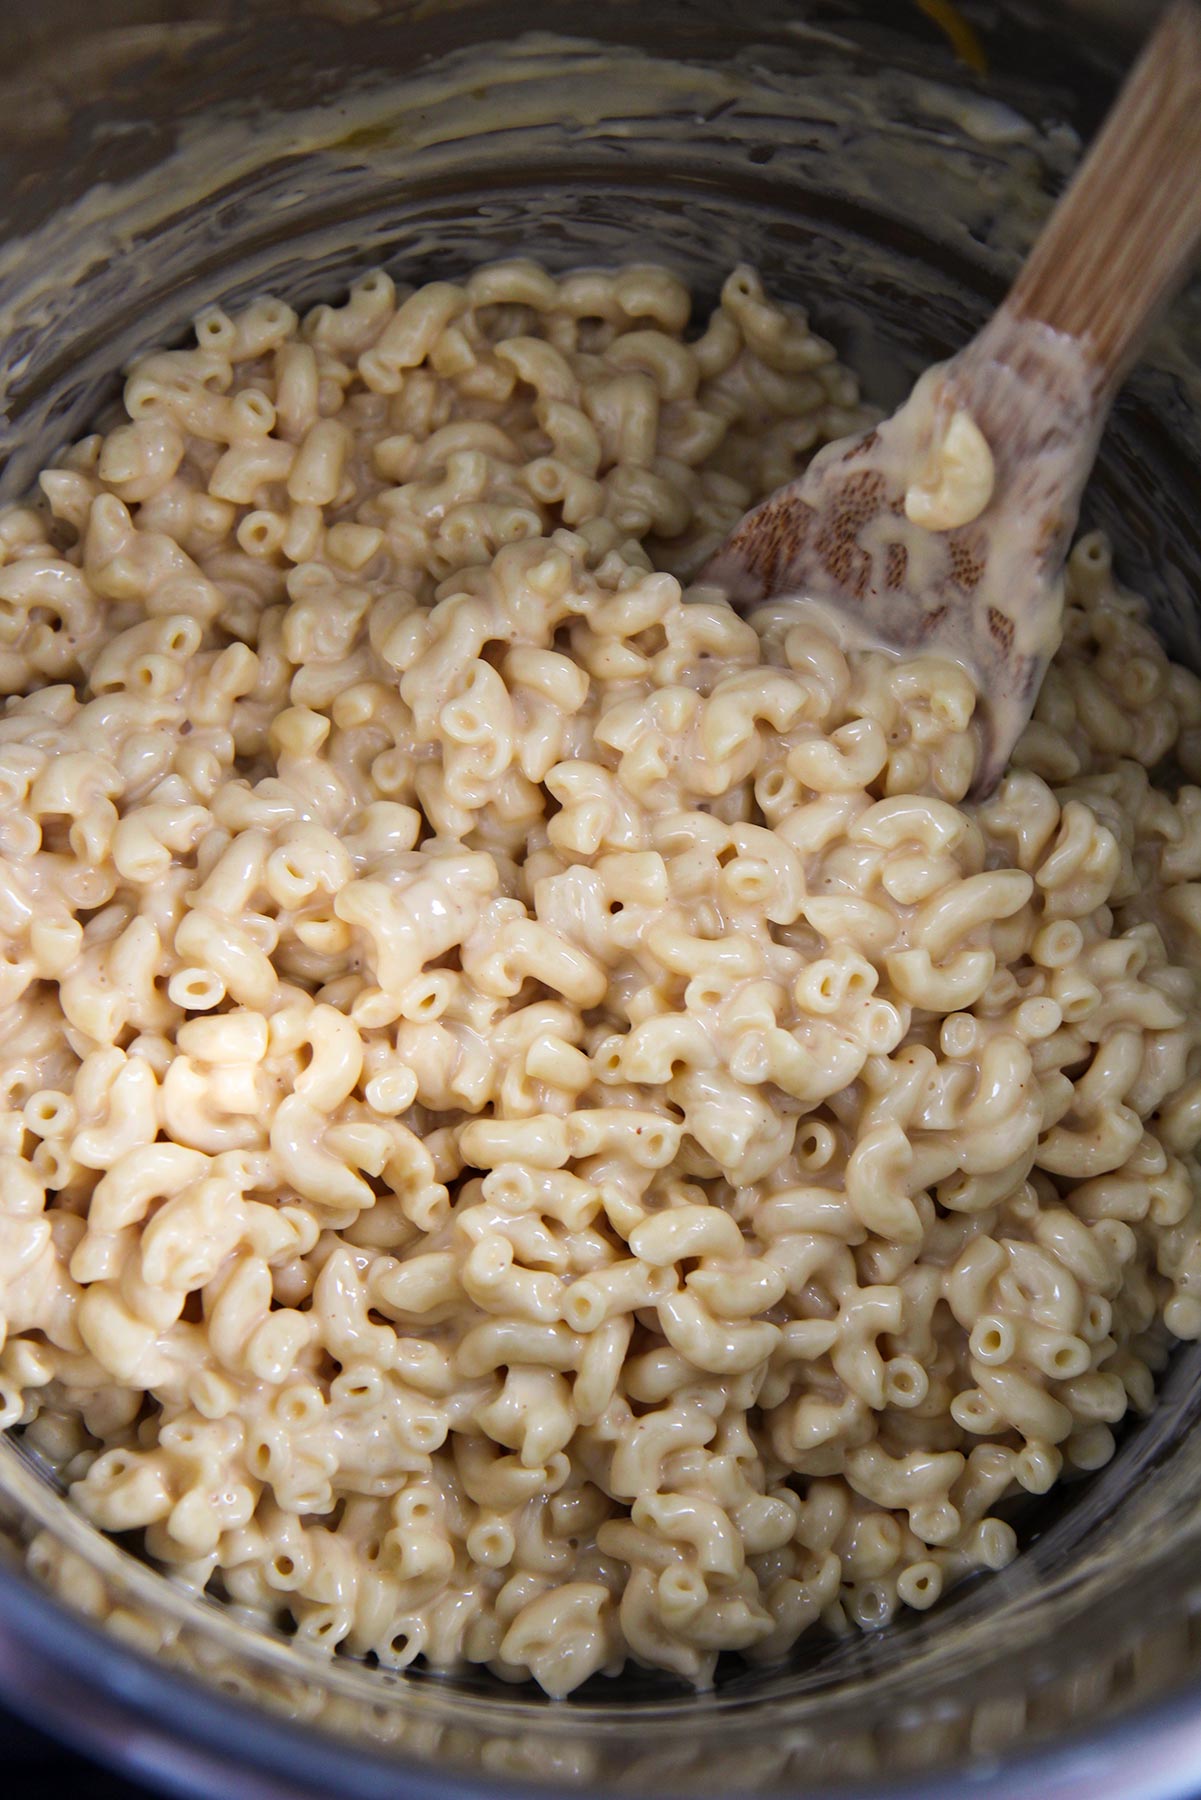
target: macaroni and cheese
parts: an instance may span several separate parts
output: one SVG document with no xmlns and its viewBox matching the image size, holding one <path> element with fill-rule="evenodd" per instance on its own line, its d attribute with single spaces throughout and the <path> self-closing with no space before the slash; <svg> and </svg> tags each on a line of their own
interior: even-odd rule
<svg viewBox="0 0 1201 1800">
<path fill-rule="evenodd" d="M 748 621 L 690 578 L 747 507 L 793 475 L 809 450 L 866 422 L 854 378 L 796 309 L 775 305 L 742 269 L 698 333 L 685 287 L 658 267 L 563 276 L 517 261 L 406 292 L 378 271 L 302 319 L 277 298 L 197 318 L 194 347 L 150 354 L 128 371 L 122 417 L 70 449 L 0 533 L 0 1408 L 102 1530 L 137 1534 L 165 1571 L 319 1647 L 402 1665 L 479 1663 L 559 1696 L 630 1658 L 703 1686 L 722 1650 L 776 1659 L 809 1627 L 871 1627 L 1016 1554 L 1003 1502 L 1105 1463 L 1125 1415 L 1149 1409 L 1170 1338 L 1201 1337 L 1201 1008 L 1201 681 L 1169 662 L 1093 535 L 1072 552 L 1065 637 L 1013 766 L 989 801 L 971 806 L 974 689 L 951 663 L 851 655 L 778 602 Z"/>
</svg>

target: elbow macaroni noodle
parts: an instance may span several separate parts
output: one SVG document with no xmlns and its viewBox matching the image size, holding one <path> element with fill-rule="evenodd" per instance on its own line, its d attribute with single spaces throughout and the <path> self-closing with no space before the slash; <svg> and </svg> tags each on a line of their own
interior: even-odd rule
<svg viewBox="0 0 1201 1800">
<path fill-rule="evenodd" d="M 276 299 L 196 320 L 196 348 L 148 355 L 128 375 L 124 420 L 76 445 L 0 527 L 0 1422 L 22 1430 L 98 1527 L 140 1534 L 159 1565 L 325 1650 L 533 1677 L 555 1696 L 632 1658 L 703 1686 L 723 1649 L 776 1659 L 810 1626 L 871 1628 L 1016 1553 L 1001 1503 L 1105 1462 L 1125 1414 L 1148 1409 L 1169 1338 L 1201 1337 L 1201 788 L 1201 681 L 1168 662 L 1094 534 L 1071 554 L 1065 639 L 1011 769 L 989 802 L 965 805 L 975 760 L 970 683 L 950 664 L 843 652 L 782 604 L 747 622 L 689 578 L 742 512 L 866 414 L 831 349 L 739 269 L 701 334 L 688 337 L 689 294 L 660 268 L 562 277 L 517 261 L 403 294 L 379 271 L 302 320 Z"/>
</svg>

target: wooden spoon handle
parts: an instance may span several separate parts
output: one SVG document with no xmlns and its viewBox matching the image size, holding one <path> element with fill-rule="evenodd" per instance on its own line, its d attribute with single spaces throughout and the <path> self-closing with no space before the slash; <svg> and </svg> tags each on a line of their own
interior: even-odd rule
<svg viewBox="0 0 1201 1800">
<path fill-rule="evenodd" d="M 1006 306 L 1017 316 L 1040 321 L 1079 340 L 1088 351 L 1105 386 L 1116 384 L 1132 361 L 1152 316 L 1183 280 L 1201 242 L 1201 8 L 1191 0 L 1177 0 L 1154 31 L 1092 147 L 1014 284 Z"/>
</svg>

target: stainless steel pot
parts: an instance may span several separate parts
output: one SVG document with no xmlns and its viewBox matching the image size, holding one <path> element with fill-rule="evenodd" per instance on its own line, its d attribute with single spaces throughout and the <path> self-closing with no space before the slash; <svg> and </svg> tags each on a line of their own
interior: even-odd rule
<svg viewBox="0 0 1201 1800">
<path fill-rule="evenodd" d="M 963 341 L 995 300 L 1099 115 L 1151 6 L 1038 5 L 1035 0 L 764 0 L 741 14 L 719 0 L 552 0 L 520 15 L 495 0 L 177 0 L 112 0 L 95 10 L 69 0 L 11 0 L 0 16 L 0 430 L 10 494 L 111 399 L 115 370 L 136 347 L 180 336 L 198 303 L 274 287 L 304 301 L 335 292 L 349 271 L 383 260 L 413 279 L 520 250 L 558 267 L 654 255 L 708 293 L 735 258 L 755 260 L 774 289 L 803 299 L 888 405 L 923 364 Z M 1154 1416 L 1128 1433 L 1112 1466 L 1019 1521 L 1027 1548 L 1010 1570 L 963 1586 L 932 1614 L 870 1637 L 803 1647 L 786 1668 L 723 1671 L 716 1691 L 697 1697 L 635 1672 L 557 1706 L 480 1677 L 395 1676 L 342 1659 L 319 1663 L 212 1604 L 192 1600 L 70 1511 L 12 1440 L 0 1444 L 0 1686 L 6 1699 L 137 1774 L 183 1793 L 455 1796 L 521 1792 L 949 1794 L 1164 1797 L 1201 1791 L 1201 1457 L 1199 1355 L 1178 1356 Z M 1201 669 L 1201 300 L 1184 299 L 1116 411 L 1089 502 L 1175 653 Z"/>
</svg>

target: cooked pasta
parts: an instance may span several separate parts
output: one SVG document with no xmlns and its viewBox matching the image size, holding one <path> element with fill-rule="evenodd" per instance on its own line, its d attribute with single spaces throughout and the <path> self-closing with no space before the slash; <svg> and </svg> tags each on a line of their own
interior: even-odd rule
<svg viewBox="0 0 1201 1800">
<path fill-rule="evenodd" d="M 843 652 L 786 603 L 747 621 L 691 578 L 740 513 L 867 414 L 832 349 L 739 269 L 697 335 L 686 288 L 657 267 L 558 277 L 519 261 L 402 293 L 379 271 L 301 320 L 279 299 L 197 318 L 194 348 L 149 354 L 128 372 L 123 419 L 74 446 L 0 530 L 0 1408 L 102 1530 L 136 1533 L 175 1582 L 215 1593 L 318 1649 L 444 1667 L 476 1662 L 559 1695 L 632 1659 L 704 1686 L 721 1651 L 778 1659 L 806 1629 L 873 1628 L 1016 1553 L 1004 1502 L 1105 1463 L 1126 1413 L 1148 1410 L 1170 1338 L 1201 1338 L 1201 1007 L 1201 681 L 1169 662 L 1094 534 L 1071 554 L 1065 639 L 1012 768 L 988 802 L 971 806 L 974 690 L 951 664 Z"/>
</svg>

